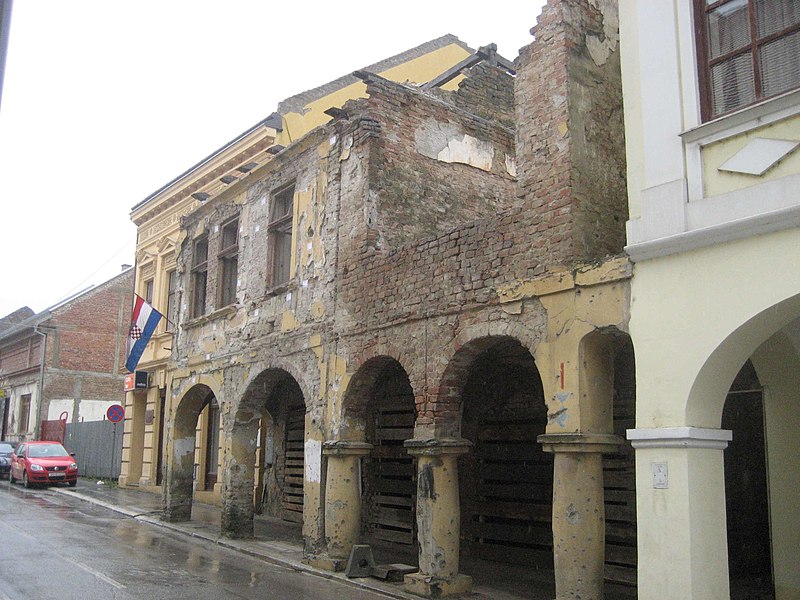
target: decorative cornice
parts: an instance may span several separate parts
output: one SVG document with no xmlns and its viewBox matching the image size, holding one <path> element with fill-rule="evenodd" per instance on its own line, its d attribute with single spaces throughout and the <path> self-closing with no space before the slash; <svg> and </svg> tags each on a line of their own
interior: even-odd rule
<svg viewBox="0 0 800 600">
<path fill-rule="evenodd" d="M 731 430 L 690 427 L 669 427 L 667 428 L 640 428 L 627 430 L 627 437 L 634 449 L 657 448 L 680 448 L 725 449 L 732 438 Z"/>
</svg>

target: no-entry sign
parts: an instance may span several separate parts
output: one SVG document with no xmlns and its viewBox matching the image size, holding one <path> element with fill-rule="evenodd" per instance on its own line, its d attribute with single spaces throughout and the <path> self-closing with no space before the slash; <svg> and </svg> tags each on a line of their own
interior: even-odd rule
<svg viewBox="0 0 800 600">
<path fill-rule="evenodd" d="M 108 420 L 114 423 L 121 422 L 124 418 L 124 407 L 119 404 L 115 404 L 108 407 L 106 414 Z"/>
</svg>

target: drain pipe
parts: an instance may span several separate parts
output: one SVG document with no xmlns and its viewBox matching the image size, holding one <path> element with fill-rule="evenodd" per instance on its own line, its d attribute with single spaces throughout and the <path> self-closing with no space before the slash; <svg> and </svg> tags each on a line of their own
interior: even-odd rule
<svg viewBox="0 0 800 600">
<path fill-rule="evenodd" d="M 36 324 L 33 328 L 34 332 L 42 337 L 42 343 L 40 361 L 37 406 L 36 415 L 36 419 L 34 431 L 34 440 L 38 440 L 41 433 L 41 424 L 42 410 L 44 398 L 44 378 L 46 354 L 47 334 L 39 330 L 40 325 Z"/>
</svg>

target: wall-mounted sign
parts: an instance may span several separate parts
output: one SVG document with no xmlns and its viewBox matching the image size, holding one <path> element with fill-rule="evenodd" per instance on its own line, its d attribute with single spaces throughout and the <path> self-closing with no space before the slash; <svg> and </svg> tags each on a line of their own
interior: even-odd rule
<svg viewBox="0 0 800 600">
<path fill-rule="evenodd" d="M 146 389 L 148 386 L 148 371 L 136 371 L 125 375 L 124 384 L 124 391 L 131 391 L 141 389 Z"/>
</svg>

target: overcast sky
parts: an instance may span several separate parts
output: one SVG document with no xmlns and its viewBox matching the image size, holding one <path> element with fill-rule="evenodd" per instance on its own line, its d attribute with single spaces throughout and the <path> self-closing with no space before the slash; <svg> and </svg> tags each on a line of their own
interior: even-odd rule
<svg viewBox="0 0 800 600">
<path fill-rule="evenodd" d="M 512 61 L 532 39 L 530 33 L 544 0 L 511 0 L 485 4 L 443 0 L 388 2 L 339 1 L 274 2 L 267 0 L 18 0 L 14 3 L 0 118 L 0 317 L 26 305 L 38 312 L 75 292 L 113 277 L 123 263 L 133 263 L 135 228 L 130 220 L 130 207 L 275 110 L 280 100 L 396 54 L 449 32 L 475 48 L 495 41 L 501 54 Z"/>
</svg>

